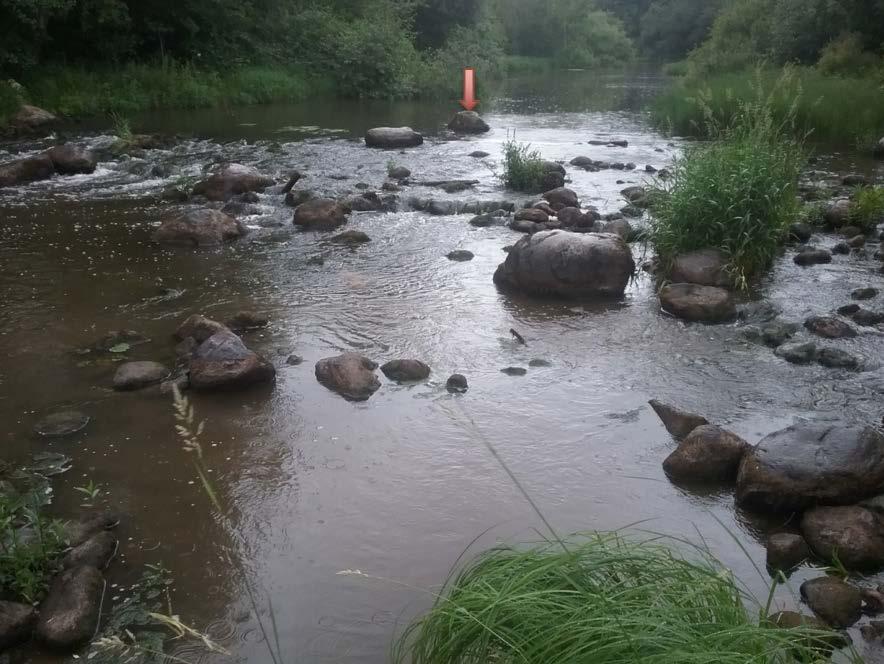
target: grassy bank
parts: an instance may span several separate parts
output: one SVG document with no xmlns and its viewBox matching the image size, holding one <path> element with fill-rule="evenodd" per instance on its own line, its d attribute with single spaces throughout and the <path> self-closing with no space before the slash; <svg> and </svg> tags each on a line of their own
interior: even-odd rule
<svg viewBox="0 0 884 664">
<path fill-rule="evenodd" d="M 812 69 L 798 69 L 753 71 L 709 77 L 699 81 L 688 79 L 676 84 L 656 101 L 652 109 L 652 115 L 656 125 L 680 135 L 707 136 L 710 116 L 718 125 L 730 123 L 739 111 L 741 103 L 757 98 L 759 87 L 770 91 L 769 102 L 775 116 L 780 122 L 793 115 L 797 132 L 814 140 L 844 143 L 864 147 L 884 136 L 884 86 L 876 79 L 850 78 L 827 76 Z"/>
<path fill-rule="evenodd" d="M 595 534 L 582 541 L 569 543 L 566 551 L 557 543 L 529 549 L 498 548 L 483 554 L 448 582 L 432 609 L 408 629 L 395 648 L 394 661 L 418 664 L 456 664 L 468 662 L 521 662 L 527 664 L 548 664 L 552 662 L 634 663 L 711 662 L 740 664 L 815 661 L 833 634 L 802 628 L 791 630 L 775 629 L 765 625 L 767 607 L 755 603 L 740 590 L 732 574 L 712 558 L 698 553 L 696 559 L 684 558 L 661 544 L 626 540 L 613 534 Z"/>
<path fill-rule="evenodd" d="M 132 64 L 118 69 L 88 70 L 77 68 L 53 68 L 44 70 L 21 83 L 24 89 L 20 95 L 5 85 L 0 87 L 0 115 L 14 111 L 20 99 L 65 116 L 74 117 L 103 114 L 127 114 L 163 108 L 191 108 L 254 104 L 300 100 L 317 91 L 318 85 L 300 71 L 292 69 L 249 67 L 223 72 L 204 71 L 190 65 L 169 64 L 163 65 Z"/>
</svg>

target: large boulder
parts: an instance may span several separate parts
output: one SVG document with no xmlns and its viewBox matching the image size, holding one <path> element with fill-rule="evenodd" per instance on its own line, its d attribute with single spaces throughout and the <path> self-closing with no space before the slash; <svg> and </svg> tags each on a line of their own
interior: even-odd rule
<svg viewBox="0 0 884 664">
<path fill-rule="evenodd" d="M 18 110 L 8 121 L 8 127 L 13 133 L 20 134 L 29 134 L 39 132 L 47 129 L 58 121 L 57 117 L 51 113 L 45 110 L 35 106 L 24 104 Z"/>
<path fill-rule="evenodd" d="M 247 348 L 239 337 L 230 331 L 222 331 L 214 334 L 196 348 L 190 361 L 190 386 L 195 390 L 223 390 L 244 388 L 255 384 L 273 381 L 276 373 L 275 368 L 263 358 Z"/>
<path fill-rule="evenodd" d="M 490 129 L 489 125 L 474 111 L 459 111 L 448 124 L 448 128 L 458 133 L 476 134 L 488 132 Z"/>
<path fill-rule="evenodd" d="M 159 244 L 197 247 L 216 246 L 236 239 L 245 234 L 245 229 L 238 221 L 226 214 L 217 210 L 209 209 L 200 209 L 187 212 L 179 216 L 165 221 L 153 233 L 152 240 Z"/>
<path fill-rule="evenodd" d="M 663 310 L 677 317 L 688 321 L 708 323 L 721 323 L 733 320 L 737 314 L 736 307 L 731 293 L 723 288 L 686 283 L 677 283 L 664 286 L 660 291 L 659 296 Z"/>
<path fill-rule="evenodd" d="M 0 601 L 0 653 L 27 641 L 30 639 L 31 633 L 37 618 L 37 613 L 31 605 L 5 601 Z"/>
<path fill-rule="evenodd" d="M 303 203 L 295 209 L 293 220 L 294 225 L 308 229 L 321 230 L 326 230 L 335 228 L 346 223 L 349 211 L 345 206 L 332 199 L 317 198 Z"/>
<path fill-rule="evenodd" d="M 381 127 L 368 130 L 365 135 L 365 143 L 367 147 L 375 148 L 390 149 L 412 147 L 420 146 L 423 142 L 423 136 L 409 127 L 400 127 L 396 128 L 388 127 Z"/>
<path fill-rule="evenodd" d="M 719 250 L 708 248 L 679 255 L 674 259 L 670 273 L 670 281 L 677 283 L 689 283 L 707 286 L 727 288 L 733 286 L 733 279 L 727 270 L 727 259 Z"/>
<path fill-rule="evenodd" d="M 579 208 L 579 200 L 577 194 L 571 189 L 564 187 L 559 187 L 548 191 L 543 194 L 543 198 L 548 201 L 551 207 L 557 211 L 566 208 Z"/>
<path fill-rule="evenodd" d="M 70 652 L 90 640 L 97 631 L 105 585 L 102 574 L 96 568 L 84 565 L 65 570 L 52 582 L 48 595 L 40 607 L 40 614 L 35 633 L 41 642 L 53 649 Z"/>
<path fill-rule="evenodd" d="M 113 388 L 118 391 L 133 391 L 162 382 L 170 373 L 168 368 L 161 363 L 150 361 L 134 361 L 121 364 L 113 377 Z"/>
<path fill-rule="evenodd" d="M 764 437 L 744 458 L 738 475 L 736 497 L 738 503 L 745 507 L 761 511 L 786 512 L 797 511 L 818 505 L 845 505 L 884 492 L 884 434 L 871 427 L 855 427 L 838 424 L 813 422 L 797 424 Z"/>
<path fill-rule="evenodd" d="M 225 166 L 204 180 L 199 182 L 194 186 L 193 194 L 205 196 L 208 200 L 219 201 L 226 201 L 235 196 L 250 192 L 259 192 L 274 184 L 274 179 L 261 174 L 255 168 L 236 163 L 232 163 Z"/>
<path fill-rule="evenodd" d="M 36 156 L 21 159 L 0 165 L 0 188 L 14 186 L 51 178 L 55 171 L 55 167 L 49 156 L 44 153 Z"/>
<path fill-rule="evenodd" d="M 378 366 L 376 362 L 356 353 L 347 352 L 340 355 L 320 360 L 315 366 L 315 374 L 318 381 L 327 388 L 352 401 L 366 401 L 380 387 L 380 383 L 374 371 Z"/>
<path fill-rule="evenodd" d="M 834 507 L 819 507 L 806 511 L 801 520 L 801 528 L 808 545 L 819 558 L 827 562 L 832 562 L 836 560 L 850 570 L 872 570 L 884 567 L 884 521 L 881 514 L 873 510 L 857 505 Z"/>
<path fill-rule="evenodd" d="M 509 253 L 505 261 L 495 270 L 494 281 L 498 286 L 536 295 L 552 295 L 564 297 L 606 296 L 621 296 L 635 268 L 631 252 L 627 244 L 619 236 L 591 233 L 577 234 L 559 230 L 541 232 L 522 238 Z"/>
<path fill-rule="evenodd" d="M 81 146 L 70 144 L 64 144 L 49 149 L 46 153 L 53 163 L 56 172 L 62 175 L 87 174 L 94 172 L 97 164 L 96 158 L 92 152 Z"/>
<path fill-rule="evenodd" d="M 736 478 L 740 463 L 744 455 L 750 448 L 749 443 L 732 433 L 714 425 L 703 425 L 696 428 L 687 435 L 675 451 L 664 460 L 663 467 L 667 475 L 675 481 L 695 483 L 710 483 L 731 482 Z"/>
</svg>

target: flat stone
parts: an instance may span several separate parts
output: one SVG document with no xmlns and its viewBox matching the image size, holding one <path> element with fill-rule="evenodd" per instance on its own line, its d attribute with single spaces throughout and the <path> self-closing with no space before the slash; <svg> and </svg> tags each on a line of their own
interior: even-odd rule
<svg viewBox="0 0 884 664">
<path fill-rule="evenodd" d="M 84 430 L 90 421 L 90 417 L 82 412 L 76 411 L 64 411 L 48 415 L 36 423 L 34 430 L 38 435 L 49 438 L 70 436 Z"/>
<path fill-rule="evenodd" d="M 355 245 L 367 243 L 371 241 L 371 239 L 367 234 L 362 231 L 354 230 L 349 230 L 332 237 L 329 241 L 339 244 Z"/>
<path fill-rule="evenodd" d="M 734 280 L 727 270 L 727 259 L 719 250 L 709 248 L 680 255 L 675 258 L 670 273 L 671 281 L 677 283 L 689 283 L 715 287 L 732 287 Z"/>
<path fill-rule="evenodd" d="M 368 130 L 365 135 L 365 142 L 366 146 L 373 148 L 389 149 L 415 147 L 423 144 L 423 136 L 409 127 L 400 127 L 396 128 L 386 127 L 380 127 Z"/>
<path fill-rule="evenodd" d="M 113 379 L 113 388 L 118 391 L 135 391 L 161 382 L 170 375 L 169 369 L 162 364 L 150 361 L 135 361 L 121 364 L 118 368 Z"/>
<path fill-rule="evenodd" d="M 501 369 L 501 373 L 511 376 L 523 376 L 527 374 L 527 369 L 520 367 L 508 367 Z"/>
</svg>

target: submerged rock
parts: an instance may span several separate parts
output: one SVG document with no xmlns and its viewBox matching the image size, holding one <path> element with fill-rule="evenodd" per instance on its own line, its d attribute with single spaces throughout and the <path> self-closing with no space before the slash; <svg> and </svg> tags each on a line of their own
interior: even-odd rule
<svg viewBox="0 0 884 664">
<path fill-rule="evenodd" d="M 388 169 L 388 177 L 395 180 L 405 180 L 411 175 L 411 171 L 407 168 L 403 166 L 394 166 Z"/>
<path fill-rule="evenodd" d="M 840 579 L 827 576 L 805 581 L 800 588 L 801 596 L 808 605 L 823 621 L 832 626 L 845 630 L 859 620 L 862 615 L 862 597 L 859 589 L 849 585 Z"/>
<path fill-rule="evenodd" d="M 509 253 L 505 261 L 495 270 L 494 281 L 499 287 L 512 289 L 535 295 L 552 295 L 564 297 L 610 296 L 618 297 L 622 295 L 635 267 L 629 246 L 620 238 L 609 234 L 578 234 L 557 230 L 541 232 L 522 238 Z"/>
<path fill-rule="evenodd" d="M 371 239 L 365 232 L 357 230 L 349 230 L 332 237 L 330 241 L 337 244 L 343 244 L 353 246 L 367 243 L 371 241 Z"/>
<path fill-rule="evenodd" d="M 884 312 L 868 310 L 861 308 L 852 314 L 852 319 L 858 324 L 865 327 L 872 327 L 884 323 Z"/>
<path fill-rule="evenodd" d="M 161 382 L 170 375 L 169 369 L 162 364 L 150 361 L 135 361 L 121 364 L 118 368 L 113 379 L 113 388 L 118 391 L 135 391 Z"/>
<path fill-rule="evenodd" d="M 237 332 L 242 332 L 266 327 L 269 323 L 269 319 L 266 315 L 251 311 L 240 311 L 227 321 L 226 325 L 231 330 Z"/>
<path fill-rule="evenodd" d="M 651 399 L 648 403 L 661 420 L 669 433 L 677 440 L 682 440 L 696 428 L 708 424 L 707 419 L 699 415 L 687 412 L 670 405 L 665 404 L 655 399 Z"/>
<path fill-rule="evenodd" d="M 449 260 L 457 262 L 464 262 L 472 260 L 474 258 L 474 254 L 467 250 L 454 250 L 445 255 Z"/>
<path fill-rule="evenodd" d="M 294 210 L 293 224 L 309 230 L 326 230 L 335 228 L 346 223 L 349 210 L 333 199 L 312 199 L 300 205 Z"/>
<path fill-rule="evenodd" d="M 225 166 L 204 180 L 199 182 L 194 186 L 193 195 L 200 195 L 212 201 L 226 201 L 234 196 L 249 192 L 261 191 L 274 184 L 274 179 L 259 173 L 255 168 L 233 163 Z"/>
<path fill-rule="evenodd" d="M 176 340 L 183 341 L 190 337 L 200 344 L 218 332 L 228 331 L 227 327 L 221 323 L 208 318 L 200 314 L 192 314 L 178 327 L 173 336 Z"/>
<path fill-rule="evenodd" d="M 766 563 L 769 570 L 787 573 L 799 566 L 812 556 L 809 546 L 802 536 L 794 533 L 775 533 L 768 538 L 766 550 Z"/>
<path fill-rule="evenodd" d="M 732 482 L 736 478 L 739 466 L 743 456 L 751 447 L 746 441 L 732 433 L 716 426 L 707 424 L 696 427 L 682 440 L 677 449 L 666 458 L 663 463 L 664 472 L 675 481 L 707 483 Z"/>
<path fill-rule="evenodd" d="M 861 187 L 866 186 L 870 183 L 867 177 L 861 174 L 848 174 L 842 178 L 842 185 L 850 187 Z"/>
<path fill-rule="evenodd" d="M 688 283 L 706 286 L 727 288 L 733 286 L 733 280 L 727 270 L 727 259 L 719 250 L 708 248 L 680 255 L 675 258 L 670 273 L 671 281 L 677 283 Z"/>
<path fill-rule="evenodd" d="M 816 357 L 817 362 L 821 365 L 830 368 L 843 368 L 853 370 L 860 368 L 861 363 L 860 359 L 853 355 L 841 349 L 828 348 L 822 348 L 817 352 Z"/>
<path fill-rule="evenodd" d="M 368 130 L 365 135 L 365 143 L 367 147 L 387 149 L 400 148 L 415 147 L 423 144 L 423 136 L 409 127 L 400 127 L 396 128 L 386 127 L 380 127 Z"/>
<path fill-rule="evenodd" d="M 448 124 L 448 128 L 458 133 L 476 134 L 488 132 L 490 129 L 489 125 L 474 111 L 459 111 Z"/>
<path fill-rule="evenodd" d="M 356 401 L 367 401 L 376 390 L 382 385 L 373 371 L 378 367 L 377 363 L 361 355 L 351 352 L 347 352 L 337 356 L 323 359 L 315 364 L 315 375 L 320 384 L 349 400 Z"/>
<path fill-rule="evenodd" d="M 489 156 L 491 155 L 487 152 L 479 150 L 477 150 L 469 154 L 470 157 L 475 158 L 480 158 L 478 159 L 484 158 Z"/>
<path fill-rule="evenodd" d="M 93 153 L 83 147 L 71 144 L 64 144 L 49 149 L 46 153 L 51 160 L 57 173 L 62 175 L 85 174 L 93 173 L 96 169 L 97 161 Z"/>
<path fill-rule="evenodd" d="M 834 507 L 819 507 L 806 511 L 801 520 L 801 530 L 810 547 L 817 556 L 828 563 L 837 560 L 849 570 L 874 570 L 884 567 L 884 521 L 879 513 L 858 505 Z"/>
<path fill-rule="evenodd" d="M 817 347 L 815 343 L 811 342 L 805 342 L 803 343 L 786 343 L 781 345 L 775 349 L 775 354 L 788 362 L 795 364 L 808 364 L 814 361 L 817 356 Z"/>
<path fill-rule="evenodd" d="M 55 173 L 55 168 L 51 159 L 45 154 L 21 159 L 0 165 L 0 188 L 14 186 L 51 178 Z"/>
<path fill-rule="evenodd" d="M 709 323 L 718 323 L 727 322 L 735 319 L 737 314 L 735 303 L 730 292 L 722 288 L 685 283 L 667 284 L 661 289 L 659 294 L 661 305 L 664 311 L 687 321 Z"/>
<path fill-rule="evenodd" d="M 79 566 L 61 572 L 52 583 L 46 598 L 40 607 L 40 614 L 35 633 L 41 642 L 53 649 L 69 652 L 89 641 L 97 631 L 105 584 L 101 572 L 91 566 Z"/>
<path fill-rule="evenodd" d="M 12 648 L 29 640 L 38 615 L 34 608 L 29 605 L 6 601 L 0 601 L 0 654 Z"/>
<path fill-rule="evenodd" d="M 247 348 L 240 338 L 232 332 L 225 329 L 214 334 L 199 345 L 193 353 L 189 367 L 190 387 L 195 390 L 220 390 L 239 389 L 261 383 L 272 382 L 276 374 L 275 368 L 262 357 Z"/>
<path fill-rule="evenodd" d="M 400 359 L 390 361 L 379 367 L 387 378 L 400 382 L 404 382 L 424 380 L 429 377 L 431 371 L 429 366 L 419 360 L 411 359 Z"/>
<path fill-rule="evenodd" d="M 50 438 L 67 436 L 76 434 L 85 429 L 90 421 L 90 417 L 82 412 L 76 411 L 63 411 L 48 415 L 37 422 L 34 427 L 34 431 L 41 436 Z"/>
<path fill-rule="evenodd" d="M 839 505 L 848 504 L 884 492 L 884 434 L 871 427 L 862 428 L 830 423 L 800 423 L 768 435 L 743 459 L 738 476 L 736 496 L 737 502 L 745 507 L 761 511 L 785 512 L 796 511 L 817 505 Z"/>
<path fill-rule="evenodd" d="M 152 235 L 153 242 L 160 244 L 198 247 L 215 246 L 238 238 L 245 234 L 245 229 L 238 221 L 224 213 L 213 209 L 202 209 L 190 211 L 178 217 L 163 222 L 157 230 Z"/>
<path fill-rule="evenodd" d="M 113 529 L 120 523 L 120 516 L 110 511 L 91 516 L 80 521 L 65 523 L 64 534 L 65 541 L 73 547 L 77 547 L 87 541 L 100 532 Z"/>
<path fill-rule="evenodd" d="M 813 316 L 806 319 L 804 324 L 805 328 L 818 336 L 831 339 L 846 338 L 857 337 L 857 332 L 850 325 L 836 318 L 829 316 Z"/>
</svg>

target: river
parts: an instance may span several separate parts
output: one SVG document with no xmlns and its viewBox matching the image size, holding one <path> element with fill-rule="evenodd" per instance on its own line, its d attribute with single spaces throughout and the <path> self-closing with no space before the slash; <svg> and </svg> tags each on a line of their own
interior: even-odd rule
<svg viewBox="0 0 884 664">
<path fill-rule="evenodd" d="M 105 490 L 98 502 L 122 511 L 120 559 L 110 568 L 111 604 L 147 563 L 162 563 L 174 574 L 173 611 L 222 642 L 239 662 L 269 662 L 243 586 L 245 572 L 264 607 L 271 599 L 283 652 L 291 663 L 386 662 L 393 637 L 426 606 L 461 554 L 504 541 L 537 540 L 542 525 L 482 441 L 492 444 L 558 531 L 641 529 L 704 541 L 763 601 L 768 587 L 758 521 L 735 509 L 731 491 L 691 493 L 668 482 L 660 465 L 673 444 L 646 402 L 653 397 L 701 413 L 752 442 L 800 418 L 879 421 L 881 396 L 858 374 L 786 364 L 764 347 L 745 341 L 738 327 L 686 325 L 660 314 L 652 281 L 642 273 L 615 305 L 536 301 L 498 293 L 491 276 L 519 235 L 505 227 L 472 228 L 468 216 L 430 216 L 420 212 L 354 213 L 347 227 L 366 231 L 373 241 L 355 249 L 328 244 L 326 235 L 295 230 L 278 186 L 261 196 L 246 239 L 216 251 L 167 250 L 151 244 L 149 236 L 158 221 L 183 206 L 158 200 L 164 188 L 223 160 L 253 165 L 283 182 L 295 168 L 306 175 L 299 185 L 331 196 L 354 192 L 359 181 L 379 188 L 391 159 L 421 180 L 477 179 L 475 191 L 454 195 L 415 185 L 401 194 L 467 199 L 527 199 L 504 192 L 494 170 L 507 135 L 530 143 L 548 159 L 568 161 L 577 155 L 639 164 L 637 172 L 567 170 L 580 199 L 606 212 L 621 208 L 620 188 L 643 182 L 645 163 L 662 169 L 684 144 L 650 129 L 644 108 L 666 81 L 653 75 L 564 72 L 516 81 L 484 111 L 491 133 L 455 141 L 440 131 L 457 106 L 453 103 L 314 101 L 297 105 L 156 113 L 133 119 L 137 131 L 181 134 L 170 150 L 150 151 L 144 158 L 102 163 L 94 174 L 59 178 L 0 193 L 0 411 L 5 459 L 23 459 L 38 450 L 63 451 L 73 457 L 73 470 L 57 480 L 57 510 L 69 515 L 83 499 L 75 489 L 91 480 Z M 76 352 L 111 330 L 134 329 L 153 340 L 126 353 L 127 359 L 174 360 L 171 332 L 194 311 L 222 321 L 243 308 L 268 314 L 270 327 L 246 334 L 247 345 L 271 359 L 278 371 L 275 386 L 243 393 L 192 395 L 198 417 L 207 421 L 204 438 L 207 467 L 232 518 L 226 526 L 217 521 L 175 434 L 170 399 L 154 394 L 113 392 L 114 361 Z M 842 305 L 853 287 L 883 284 L 858 258 L 802 271 L 786 256 L 756 292 L 792 321 Z M 426 383 L 399 387 L 389 381 L 366 403 L 352 404 L 318 384 L 312 372 L 317 359 L 354 349 L 380 362 L 399 357 L 419 357 L 434 371 Z M 74 407 L 93 418 L 84 434 L 48 443 L 32 434 L 34 422 L 47 412 Z M 359 140 L 366 128 L 409 125 L 426 134 L 426 145 L 400 153 L 368 150 Z M 824 156 L 816 168 L 873 173 L 876 165 L 849 153 Z M 863 334 L 843 346 L 880 368 L 881 334 Z M 110 140 L 103 122 L 65 127 L 70 138 L 101 146 Z M 467 375 L 471 389 L 462 397 L 448 394 L 444 381 L 454 371 Z M 189 646 L 174 651 L 194 662 L 232 661 Z M 518 378 L 499 371 L 534 359 L 550 362 Z M 626 149 L 587 145 L 588 140 L 626 138 Z M 476 254 L 471 262 L 449 262 L 447 252 L 463 248 Z M 28 651 L 21 661 L 54 662 L 53 656 Z M 781 590 L 778 603 L 795 606 L 789 591 Z M 292 352 L 305 358 L 300 366 L 285 364 Z M 525 347 L 512 340 L 511 327 L 527 340 Z M 476 149 L 492 154 L 484 160 L 467 156 Z M 358 569 L 375 579 L 338 574 Z"/>
</svg>

